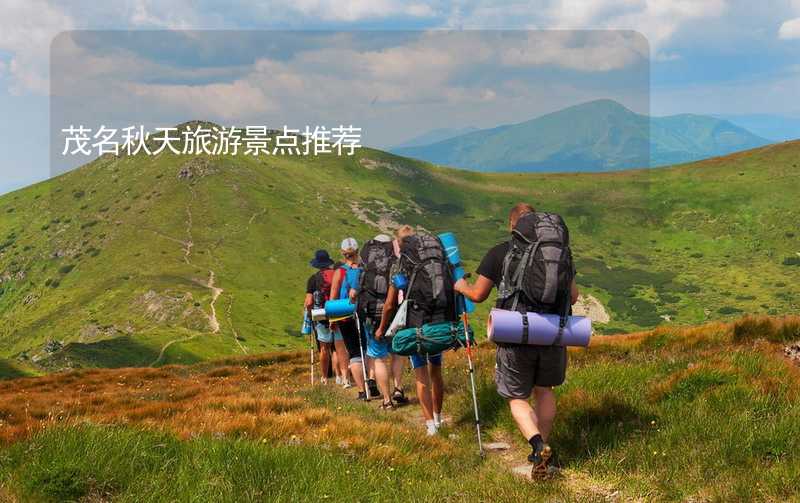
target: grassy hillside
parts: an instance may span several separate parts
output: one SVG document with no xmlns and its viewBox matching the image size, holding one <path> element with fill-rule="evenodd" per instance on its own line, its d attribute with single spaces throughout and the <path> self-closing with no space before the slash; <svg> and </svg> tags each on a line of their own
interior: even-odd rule
<svg viewBox="0 0 800 503">
<path fill-rule="evenodd" d="M 469 267 L 474 267 L 488 248 L 506 236 L 505 223 L 508 207 L 521 199 L 563 214 L 571 228 L 581 287 L 604 304 L 612 319 L 599 330 L 608 333 L 645 329 L 666 322 L 685 324 L 735 317 L 741 313 L 796 313 L 800 281 L 800 234 L 798 213 L 800 142 L 775 145 L 731 156 L 672 168 L 601 174 L 480 174 L 441 168 L 365 148 L 353 157 L 236 156 L 190 158 L 172 155 L 103 158 L 58 178 L 0 197 L 0 359 L 0 377 L 79 366 L 140 366 L 195 362 L 214 356 L 239 355 L 299 347 L 300 308 L 311 255 L 319 246 L 335 251 L 341 239 L 351 234 L 362 241 L 400 221 L 438 232 L 450 230 L 458 235 Z M 477 324 L 485 322 L 485 304 L 476 316 Z"/>
<path fill-rule="evenodd" d="M 479 395 L 486 439 L 511 443 L 507 452 L 490 452 L 483 461 L 476 455 L 464 354 L 448 352 L 444 371 L 447 390 L 444 411 L 449 424 L 438 437 L 425 437 L 417 404 L 383 414 L 375 405 L 354 401 L 354 390 L 310 385 L 305 353 L 282 353 L 155 369 L 85 370 L 0 383 L 0 499 L 12 501 L 262 501 L 332 500 L 363 501 L 521 501 L 533 498 L 557 501 L 788 501 L 796 497 L 796 482 L 800 476 L 800 371 L 780 353 L 783 341 L 800 339 L 800 318 L 776 320 L 748 318 L 731 325 L 716 323 L 684 329 L 669 328 L 617 337 L 596 337 L 590 349 L 570 351 L 568 382 L 558 389 L 560 409 L 552 440 L 563 468 L 562 477 L 545 483 L 526 482 L 511 473 L 524 460 L 527 446 L 514 429 L 507 407 L 497 396 L 491 381 L 493 351 L 488 346 L 477 350 Z"/>
<path fill-rule="evenodd" d="M 727 121 L 712 117 L 689 114 L 660 117 L 651 117 L 633 112 L 613 100 L 597 100 L 574 106 L 524 122 L 471 132 L 432 143 L 393 148 L 395 153 L 436 163 L 479 171 L 557 172 L 570 171 L 610 171 L 643 166 L 661 166 L 707 158 L 762 146 L 770 142 Z"/>
</svg>

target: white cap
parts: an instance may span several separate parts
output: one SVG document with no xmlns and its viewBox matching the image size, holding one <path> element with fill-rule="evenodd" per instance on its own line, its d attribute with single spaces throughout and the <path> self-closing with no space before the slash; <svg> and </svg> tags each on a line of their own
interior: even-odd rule
<svg viewBox="0 0 800 503">
<path fill-rule="evenodd" d="M 342 250 L 356 250 L 358 249 L 358 245 L 357 241 L 353 238 L 352 237 L 348 237 L 342 241 L 340 248 Z"/>
<path fill-rule="evenodd" d="M 378 242 L 387 243 L 392 241 L 391 237 L 385 234 L 377 234 L 373 239 Z"/>
</svg>

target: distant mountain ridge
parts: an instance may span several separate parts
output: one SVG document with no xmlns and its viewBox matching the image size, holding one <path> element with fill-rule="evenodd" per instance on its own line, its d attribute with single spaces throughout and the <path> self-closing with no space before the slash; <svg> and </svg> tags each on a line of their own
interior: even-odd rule
<svg viewBox="0 0 800 503">
<path fill-rule="evenodd" d="M 686 114 L 662 117 L 651 117 L 633 112 L 615 101 L 606 99 L 593 101 L 574 106 L 524 122 L 476 131 L 427 145 L 392 149 L 393 153 L 439 164 L 477 171 L 562 172 L 589 171 L 612 171 L 632 168 L 660 166 L 693 161 L 763 146 L 771 142 L 725 120 L 700 115 Z"/>
<path fill-rule="evenodd" d="M 396 149 L 414 147 L 427 145 L 470 133 L 479 130 L 479 128 L 472 126 L 461 128 L 440 128 L 434 129 L 413 137 L 397 145 L 390 147 L 392 149 Z"/>
</svg>

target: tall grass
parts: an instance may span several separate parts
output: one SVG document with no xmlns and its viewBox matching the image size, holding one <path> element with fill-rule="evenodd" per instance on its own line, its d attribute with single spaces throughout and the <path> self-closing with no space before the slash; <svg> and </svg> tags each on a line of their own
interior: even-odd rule
<svg viewBox="0 0 800 503">
<path fill-rule="evenodd" d="M 648 501 L 715 501 L 792 500 L 800 473 L 800 371 L 781 356 L 778 343 L 768 342 L 788 324 L 778 319 L 745 339 L 736 336 L 736 328 L 753 323 L 746 319 L 737 324 L 667 329 L 619 337 L 597 337 L 588 350 L 571 351 L 567 382 L 558 388 L 559 410 L 551 441 L 564 469 L 562 479 L 534 486 L 510 475 L 510 465 L 523 463 L 528 446 L 518 433 L 504 401 L 493 391 L 491 347 L 477 350 L 478 394 L 486 438 L 510 441 L 511 451 L 480 460 L 475 454 L 470 392 L 462 353 L 445 356 L 446 397 L 445 413 L 454 419 L 438 438 L 425 438 L 415 405 L 386 415 L 330 387 L 308 387 L 304 355 L 274 355 L 181 367 L 84 371 L 0 383 L 0 431 L 8 446 L 0 450 L 0 495 L 25 501 L 103 500 L 126 501 L 274 501 L 338 499 L 344 501 L 519 501 L 535 497 L 553 501 L 590 501 L 614 498 Z"/>
</svg>

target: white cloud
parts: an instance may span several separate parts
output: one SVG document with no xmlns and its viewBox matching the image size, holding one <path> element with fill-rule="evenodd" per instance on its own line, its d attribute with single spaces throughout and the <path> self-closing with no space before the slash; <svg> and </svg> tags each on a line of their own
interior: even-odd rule
<svg viewBox="0 0 800 503">
<path fill-rule="evenodd" d="M 236 81 L 231 83 L 222 83 L 202 85 L 174 85 L 132 84 L 128 86 L 132 93 L 146 102 L 170 107 L 193 118 L 219 118 L 229 121 L 234 121 L 244 116 L 267 112 L 274 107 L 260 89 L 249 82 L 243 81 Z"/>
<path fill-rule="evenodd" d="M 510 4 L 500 2 L 487 6 L 483 4 L 470 8 L 469 4 L 453 11 L 445 25 L 455 28 L 501 28 L 542 29 L 568 29 L 579 30 L 596 29 L 619 30 L 635 30 L 646 37 L 655 54 L 662 49 L 678 30 L 691 21 L 721 16 L 727 8 L 726 0 L 573 0 L 569 1 L 535 2 L 531 1 Z"/>
<path fill-rule="evenodd" d="M 153 27 L 174 30 L 184 30 L 192 28 L 193 23 L 183 18 L 179 17 L 179 14 L 189 12 L 185 5 L 173 5 L 168 9 L 164 8 L 163 2 L 160 9 L 156 8 L 160 15 L 153 14 L 153 8 L 150 0 L 135 0 L 131 5 L 130 22 L 133 26 L 142 27 Z"/>
<path fill-rule="evenodd" d="M 332 21 L 341 21 L 350 22 L 368 19 L 383 18 L 395 16 L 406 16 L 422 18 L 433 16 L 435 11 L 429 6 L 421 2 L 407 2 L 400 0 L 352 0 L 345 2 L 326 0 L 296 0 L 282 5 L 270 7 L 281 9 L 288 8 L 296 11 L 308 17 Z"/>
<path fill-rule="evenodd" d="M 783 22 L 779 30 L 779 38 L 786 40 L 793 39 L 800 39 L 800 17 L 792 19 Z"/>
<path fill-rule="evenodd" d="M 604 72 L 621 69 L 649 57 L 649 47 L 644 39 L 633 32 L 602 31 L 585 33 L 566 31 L 544 31 L 542 32 L 532 32 L 527 35 L 526 43 L 510 46 L 501 51 L 500 62 L 507 66 L 532 66 L 549 65 L 587 72 Z"/>
<path fill-rule="evenodd" d="M 43 0 L 7 0 L 3 2 L 2 15 L 0 19 L 0 50 L 11 53 L 11 57 L 7 64 L 7 69 L 11 77 L 11 93 L 20 94 L 28 91 L 43 94 L 48 93 L 48 54 L 52 37 L 62 31 L 74 28 L 72 17 Z"/>
</svg>

